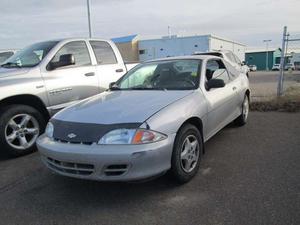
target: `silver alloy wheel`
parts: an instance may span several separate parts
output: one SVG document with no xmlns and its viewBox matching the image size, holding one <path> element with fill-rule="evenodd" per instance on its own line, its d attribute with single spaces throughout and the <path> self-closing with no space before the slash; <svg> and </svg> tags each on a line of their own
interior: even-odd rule
<svg viewBox="0 0 300 225">
<path fill-rule="evenodd" d="M 23 150 L 25 150 L 29 148 L 34 144 L 36 140 L 39 135 L 39 125 L 37 120 L 32 116 L 28 114 L 18 114 L 11 118 L 7 124 L 5 128 L 5 138 L 8 144 L 12 147 L 16 149 Z"/>
<path fill-rule="evenodd" d="M 243 115 L 245 121 L 247 121 L 248 116 L 249 112 L 249 100 L 247 96 L 246 95 L 243 103 L 242 111 Z"/>
<path fill-rule="evenodd" d="M 199 143 L 197 139 L 194 135 L 190 135 L 186 137 L 183 143 L 181 150 L 181 158 L 180 156 L 181 165 L 182 169 L 186 172 L 189 173 L 196 167 L 199 157 Z"/>
</svg>

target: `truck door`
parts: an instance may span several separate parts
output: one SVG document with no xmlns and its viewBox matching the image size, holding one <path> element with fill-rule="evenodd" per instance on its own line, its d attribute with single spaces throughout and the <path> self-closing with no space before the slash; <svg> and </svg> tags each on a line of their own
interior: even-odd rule
<svg viewBox="0 0 300 225">
<path fill-rule="evenodd" d="M 55 55 L 50 62 L 58 62 L 61 55 L 70 54 L 74 56 L 75 60 L 75 64 L 73 65 L 59 67 L 55 69 L 51 70 L 47 69 L 42 74 L 46 87 L 51 110 L 58 110 L 78 101 L 96 94 L 99 93 L 98 78 L 96 75 L 95 66 L 92 65 L 90 55 L 85 41 L 73 41 L 65 44 Z"/>
<path fill-rule="evenodd" d="M 121 56 L 119 53 L 118 49 L 114 46 L 112 47 L 108 42 L 104 41 L 91 40 L 90 44 L 94 52 L 97 62 L 96 69 L 97 75 L 99 78 L 99 83 L 100 91 L 104 91 L 105 90 L 109 87 L 109 83 L 117 81 L 117 80 L 127 72 L 126 69 L 125 65 Z"/>
</svg>

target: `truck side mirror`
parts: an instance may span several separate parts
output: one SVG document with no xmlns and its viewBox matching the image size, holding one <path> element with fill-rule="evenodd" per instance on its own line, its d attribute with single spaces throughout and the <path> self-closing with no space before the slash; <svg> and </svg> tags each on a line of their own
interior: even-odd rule
<svg viewBox="0 0 300 225">
<path fill-rule="evenodd" d="M 59 57 L 59 61 L 57 62 L 50 62 L 47 67 L 47 69 L 52 70 L 56 69 L 56 68 L 72 65 L 76 64 L 75 63 L 75 59 L 73 55 L 74 54 L 64 54 Z"/>
</svg>

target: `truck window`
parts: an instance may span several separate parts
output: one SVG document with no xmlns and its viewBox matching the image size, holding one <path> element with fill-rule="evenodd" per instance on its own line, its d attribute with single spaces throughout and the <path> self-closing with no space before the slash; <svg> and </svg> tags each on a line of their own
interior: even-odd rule
<svg viewBox="0 0 300 225">
<path fill-rule="evenodd" d="M 90 43 L 95 54 L 97 61 L 98 64 L 116 64 L 117 62 L 117 60 L 114 52 L 109 43 L 102 41 L 90 41 Z"/>
<path fill-rule="evenodd" d="M 91 61 L 89 53 L 85 42 L 83 41 L 74 41 L 66 44 L 59 50 L 51 61 L 52 62 L 54 63 L 59 61 L 60 56 L 66 54 L 71 54 L 74 56 L 75 60 L 75 66 L 80 66 L 91 65 Z"/>
</svg>

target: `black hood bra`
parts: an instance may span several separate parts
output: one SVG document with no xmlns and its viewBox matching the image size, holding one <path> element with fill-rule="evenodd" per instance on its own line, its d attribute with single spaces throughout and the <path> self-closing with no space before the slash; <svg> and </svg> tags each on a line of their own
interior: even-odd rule
<svg viewBox="0 0 300 225">
<path fill-rule="evenodd" d="M 54 131 L 53 138 L 64 142 L 87 143 L 92 143 L 97 142 L 107 133 L 113 130 L 118 129 L 124 128 L 129 129 L 135 129 L 140 127 L 142 123 L 131 123 L 109 124 L 99 124 L 83 123 L 63 121 L 55 119 L 51 119 L 51 122 L 54 126 Z"/>
</svg>

